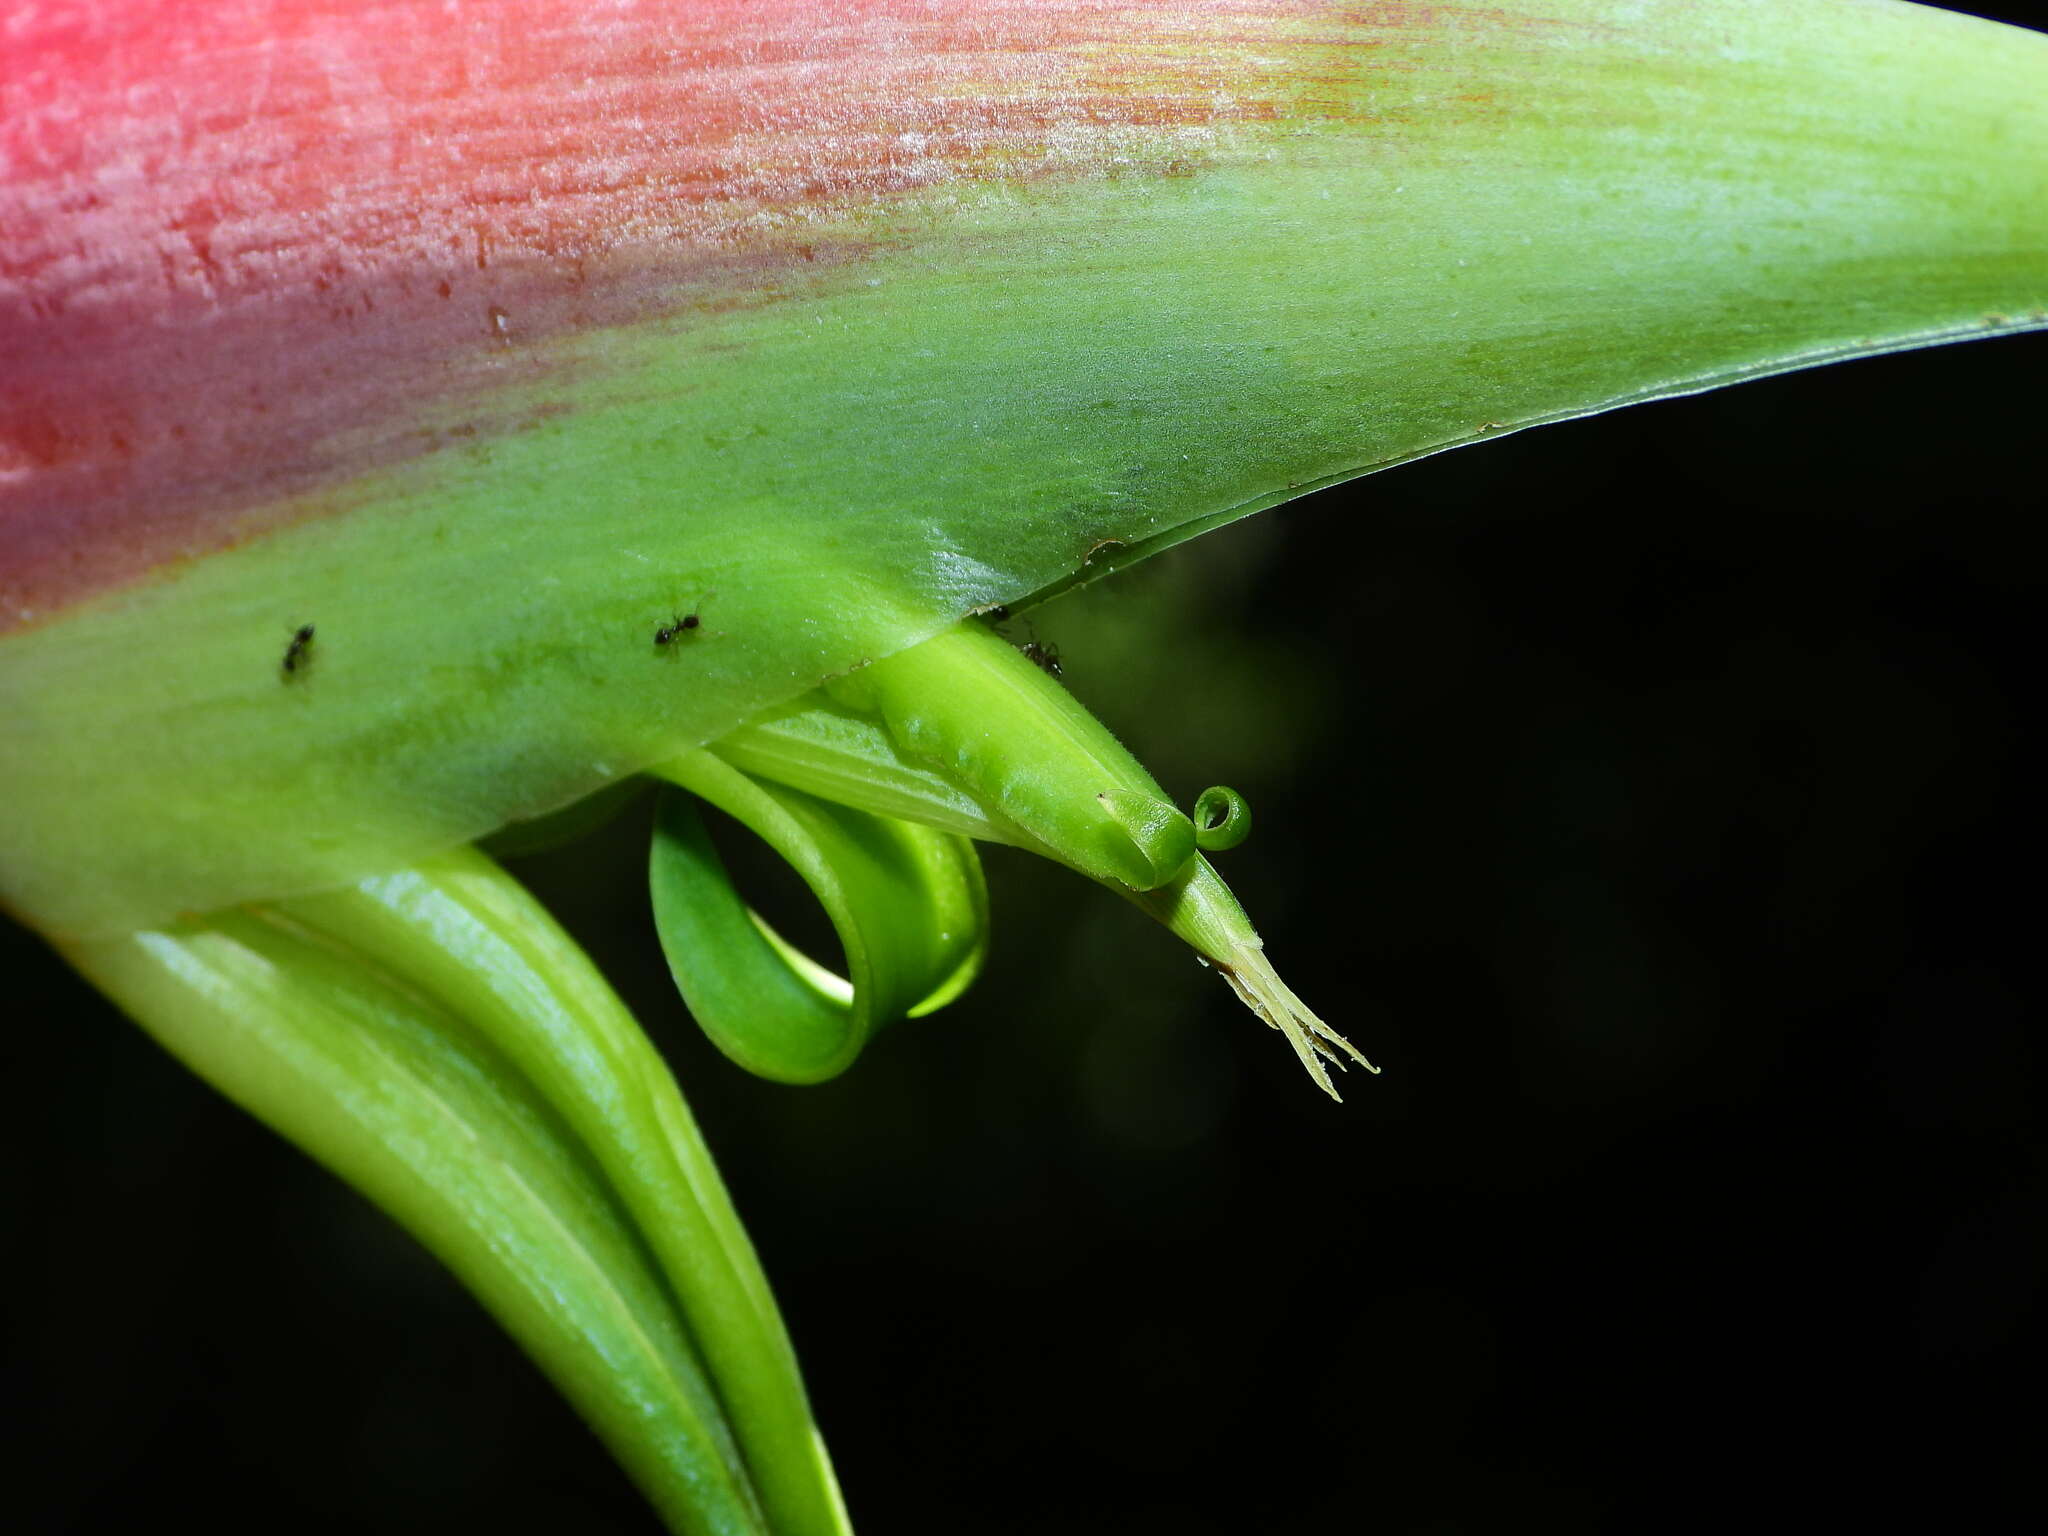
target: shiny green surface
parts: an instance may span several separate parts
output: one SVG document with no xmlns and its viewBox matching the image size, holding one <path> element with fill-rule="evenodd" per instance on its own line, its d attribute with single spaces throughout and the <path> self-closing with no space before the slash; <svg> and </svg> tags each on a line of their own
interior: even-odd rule
<svg viewBox="0 0 2048 1536">
<path fill-rule="evenodd" d="M 558 1117 L 547 1090 L 522 1073 L 471 1019 L 389 977 L 325 936 L 272 913 L 227 915 L 209 923 L 69 948 L 66 957 L 186 1065 L 382 1205 L 449 1266 L 573 1402 L 676 1532 L 697 1536 L 757 1536 L 771 1530 L 839 1531 L 834 1519 L 769 1523 L 691 1329 L 646 1243 L 653 1234 L 636 1227 L 578 1135 Z"/>
<path fill-rule="evenodd" d="M 504 1064 L 501 1075 L 543 1101 L 565 1147 L 588 1166 L 635 1241 L 633 1256 L 652 1271 L 706 1381 L 731 1474 L 758 1505 L 764 1528 L 797 1536 L 838 1536 L 846 1523 L 837 1485 L 812 1419 L 792 1348 L 763 1271 L 688 1107 L 662 1057 L 582 952 L 518 883 L 483 856 L 465 850 L 345 890 L 285 904 L 285 915 L 345 949 L 360 967 L 381 969 L 485 1040 Z M 612 1435 L 622 1462 L 660 1467 L 669 1453 L 662 1431 L 628 1425 Z M 562 1243 L 542 1255 L 565 1280 L 579 1272 L 580 1253 Z M 301 1118 L 274 1122 L 295 1138 L 323 1124 L 316 1103 Z M 678 1495 L 659 1481 L 648 1490 L 659 1508 Z M 462 1136 L 449 1126 L 450 1163 L 465 1151 Z M 395 1138 L 393 1155 L 416 1158 L 411 1140 Z M 431 1226 L 420 1234 L 433 1247 L 442 1234 Z"/>
</svg>

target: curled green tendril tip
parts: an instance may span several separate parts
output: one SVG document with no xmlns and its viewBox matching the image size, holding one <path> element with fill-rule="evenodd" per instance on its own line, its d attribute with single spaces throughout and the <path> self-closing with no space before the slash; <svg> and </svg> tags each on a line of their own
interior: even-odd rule
<svg viewBox="0 0 2048 1536">
<path fill-rule="evenodd" d="M 1197 846 L 1205 852 L 1227 851 L 1243 843 L 1251 831 L 1251 814 L 1249 804 L 1234 789 L 1219 785 L 1205 789 L 1196 801 L 1193 816 Z"/>
</svg>

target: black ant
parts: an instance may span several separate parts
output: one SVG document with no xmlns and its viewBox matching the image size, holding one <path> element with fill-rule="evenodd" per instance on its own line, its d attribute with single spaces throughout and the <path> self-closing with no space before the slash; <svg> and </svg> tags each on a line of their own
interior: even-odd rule
<svg viewBox="0 0 2048 1536">
<path fill-rule="evenodd" d="M 700 612 L 704 599 L 700 599 L 698 605 L 686 614 L 673 616 L 671 621 L 658 627 L 653 636 L 655 645 L 665 647 L 673 643 L 685 634 L 701 628 Z M 714 594 L 706 593 L 706 599 Z"/>
<path fill-rule="evenodd" d="M 1042 643 L 1034 638 L 1020 648 L 1024 656 L 1052 677 L 1058 678 L 1063 675 L 1058 646 L 1054 643 Z"/>
<path fill-rule="evenodd" d="M 1031 637 L 1018 648 L 1027 659 L 1054 678 L 1064 676 L 1057 643 L 1039 641 L 1029 618 L 1021 620 L 1031 631 Z M 999 632 L 1011 616 L 1007 605 L 995 604 L 975 612 Z"/>
<path fill-rule="evenodd" d="M 308 623 L 297 627 L 288 644 L 281 662 L 282 671 L 288 676 L 295 673 L 310 660 L 308 652 L 315 635 L 315 625 Z"/>
<path fill-rule="evenodd" d="M 693 612 L 689 614 L 676 617 L 672 621 L 657 628 L 653 636 L 655 645 L 665 646 L 673 642 L 682 634 L 700 627 L 701 621 L 697 613 Z"/>
</svg>

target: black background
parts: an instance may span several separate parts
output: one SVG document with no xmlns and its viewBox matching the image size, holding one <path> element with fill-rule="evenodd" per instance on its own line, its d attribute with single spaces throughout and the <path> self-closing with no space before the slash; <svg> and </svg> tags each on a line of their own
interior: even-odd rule
<svg viewBox="0 0 2048 1536">
<path fill-rule="evenodd" d="M 1962 1528 L 2040 1505 L 2039 1296 L 2048 1265 L 2037 966 L 2043 838 L 2039 647 L 2046 335 L 1845 365 L 1526 434 L 1360 481 L 1203 539 L 1041 613 L 1076 689 L 1183 798 L 1220 779 L 1252 799 L 1258 830 L 1223 863 L 1291 984 L 1388 1069 L 1333 1105 L 1175 941 L 1096 888 L 1002 849 L 989 854 L 996 948 L 983 982 L 949 1011 L 893 1031 L 842 1081 L 806 1091 L 753 1082 L 712 1053 L 673 1000 L 645 915 L 642 817 L 579 849 L 522 864 L 670 1052 L 777 1284 L 856 1518 L 866 1533 L 1617 1530 L 1886 1517 Z M 114 1531 L 190 1516 L 217 1530 L 652 1530 L 654 1523 L 575 1417 L 436 1265 L 365 1204 L 189 1077 L 18 930 L 4 929 L 7 1073 L 9 1522 L 24 1530 Z"/>
</svg>

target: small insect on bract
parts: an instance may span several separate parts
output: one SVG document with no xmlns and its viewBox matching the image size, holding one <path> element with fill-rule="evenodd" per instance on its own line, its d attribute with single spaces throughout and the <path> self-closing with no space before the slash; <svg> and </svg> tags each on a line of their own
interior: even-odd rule
<svg viewBox="0 0 2048 1536">
<path fill-rule="evenodd" d="M 673 616 L 670 621 L 658 627 L 654 633 L 654 645 L 661 647 L 669 646 L 685 634 L 701 628 L 700 612 L 704 601 L 716 594 L 707 593 L 690 612 Z"/>
<path fill-rule="evenodd" d="M 301 667 L 310 663 L 309 649 L 315 637 L 315 626 L 310 623 L 299 625 L 290 638 L 281 662 L 281 669 L 288 677 L 298 672 Z"/>
<path fill-rule="evenodd" d="M 1057 643 L 1043 643 L 1033 638 L 1020 648 L 1024 656 L 1052 677 L 1058 678 L 1064 675 Z"/>
</svg>

